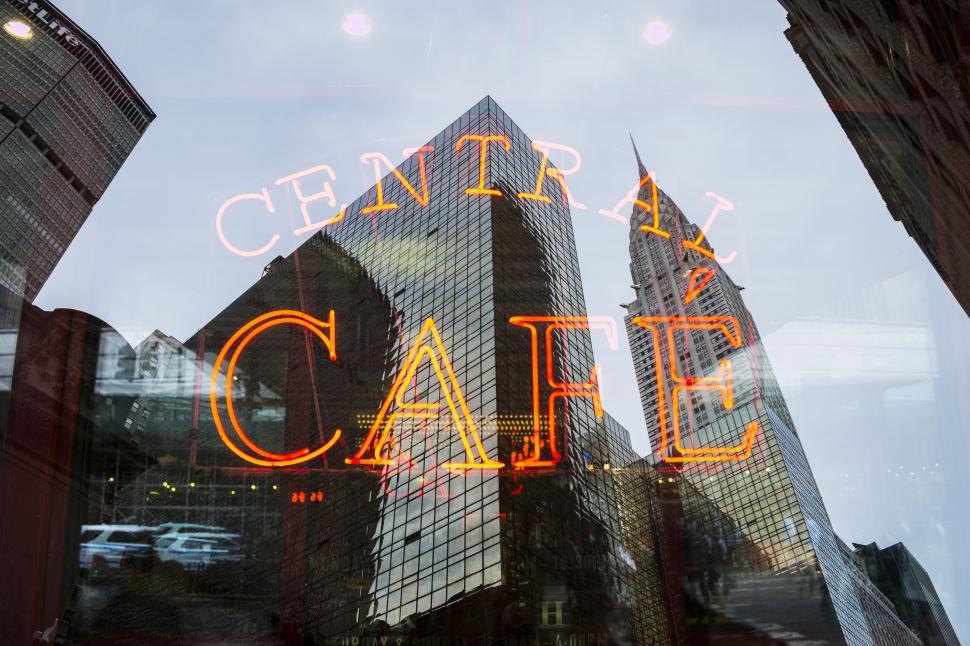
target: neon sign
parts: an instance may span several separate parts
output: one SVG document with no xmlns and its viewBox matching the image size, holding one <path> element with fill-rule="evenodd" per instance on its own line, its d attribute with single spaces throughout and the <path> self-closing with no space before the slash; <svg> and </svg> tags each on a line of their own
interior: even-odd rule
<svg viewBox="0 0 970 646">
<path fill-rule="evenodd" d="M 506 464 L 488 456 L 451 363 L 445 344 L 432 318 L 426 318 L 412 345 L 361 446 L 345 463 L 354 466 L 383 467 L 401 464 L 393 452 L 393 430 L 396 421 L 403 419 L 439 420 L 445 416 L 465 449 L 465 461 L 442 464 L 448 470 L 500 469 Z M 325 345 L 330 361 L 336 361 L 336 319 L 332 310 L 325 321 L 294 310 L 275 310 L 256 317 L 242 326 L 231 336 L 217 355 L 210 378 L 210 405 L 217 434 L 229 450 L 239 458 L 255 466 L 279 468 L 300 465 L 324 456 L 342 435 L 338 427 L 321 446 L 280 453 L 268 451 L 252 440 L 238 420 L 232 400 L 236 366 L 247 346 L 260 334 L 278 325 L 297 325 L 310 331 Z M 603 413 L 595 364 L 588 382 L 558 382 L 554 375 L 553 333 L 558 330 L 605 329 L 612 348 L 618 345 L 616 322 L 607 317 L 575 317 L 517 316 L 510 319 L 511 324 L 529 329 L 532 335 L 533 383 L 533 433 L 529 441 L 532 454 L 516 460 L 513 465 L 517 469 L 552 467 L 562 459 L 557 444 L 555 403 L 557 399 L 575 397 L 592 399 L 596 416 L 602 417 Z M 436 402 L 408 401 L 404 398 L 422 365 L 430 365 L 446 406 Z M 544 326 L 544 346 L 548 415 L 541 412 L 538 326 Z M 220 383 L 224 383 L 223 397 L 228 429 L 223 419 L 218 400 Z"/>
<path fill-rule="evenodd" d="M 653 345 L 659 414 L 660 446 L 654 452 L 662 456 L 665 462 L 676 463 L 738 461 L 751 457 L 756 436 L 761 424 L 757 421 L 751 422 L 746 429 L 740 443 L 732 446 L 695 448 L 684 444 L 680 427 L 679 396 L 680 392 L 703 391 L 714 391 L 720 393 L 724 409 L 734 409 L 734 395 L 731 359 L 722 358 L 717 375 L 710 377 L 702 377 L 680 374 L 677 367 L 675 335 L 676 330 L 712 330 L 722 332 L 732 348 L 740 348 L 742 344 L 741 332 L 737 319 L 731 316 L 688 316 L 684 317 L 634 317 L 633 323 L 649 331 Z M 665 455 L 670 444 L 667 428 L 667 407 L 664 390 L 664 371 L 660 345 L 661 332 L 665 328 L 668 353 L 669 376 L 675 385 L 670 393 L 672 412 L 673 455 Z"/>
<path fill-rule="evenodd" d="M 553 333 L 558 329 L 583 329 L 602 328 L 606 331 L 611 347 L 618 347 L 617 328 L 615 321 L 607 317 L 543 316 L 512 316 L 509 323 L 529 330 L 531 339 L 533 422 L 533 434 L 529 442 L 530 456 L 512 462 L 516 468 L 555 466 L 561 459 L 556 433 L 556 399 L 569 397 L 592 398 L 596 418 L 604 417 L 596 367 L 594 363 L 589 382 L 558 382 L 554 374 L 553 347 Z M 545 382 L 550 391 L 545 398 L 546 410 L 546 435 L 542 437 L 543 408 L 540 393 L 543 382 L 540 376 L 540 338 L 544 347 Z M 540 335 L 539 325 L 545 325 L 544 333 Z"/>
<path fill-rule="evenodd" d="M 348 204 L 344 203 L 337 209 L 337 201 L 332 184 L 337 176 L 330 165 L 320 164 L 276 179 L 274 186 L 288 185 L 297 199 L 304 224 L 293 231 L 294 235 L 304 235 L 341 222 L 347 215 Z M 373 164 L 376 195 L 376 201 L 361 208 L 360 213 L 364 215 L 398 209 L 399 203 L 385 201 L 385 181 L 393 177 L 422 208 L 429 206 L 432 200 L 428 180 L 428 154 L 434 152 L 434 147 L 426 146 L 402 150 L 406 158 L 415 156 L 417 164 L 417 188 L 382 152 L 367 152 L 360 155 L 361 164 Z M 568 207 L 586 211 L 587 205 L 575 199 L 565 179 L 576 174 L 582 166 L 582 157 L 576 148 L 560 143 L 536 140 L 530 146 L 539 156 L 537 176 L 531 191 L 520 191 L 515 194 L 521 199 L 550 203 L 551 199 L 543 190 L 548 177 L 559 183 Z M 626 225 L 629 221 L 619 212 L 626 204 L 633 204 L 653 215 L 652 224 L 643 226 L 642 230 L 667 238 L 671 235 L 660 227 L 655 174 L 650 173 L 643 176 L 612 209 L 598 209 L 595 213 Z M 243 201 L 260 201 L 268 214 L 274 214 L 276 209 L 266 187 L 262 187 L 259 192 L 242 193 L 229 197 L 217 209 L 215 223 L 216 233 L 223 246 L 232 253 L 244 257 L 259 256 L 270 251 L 280 240 L 280 234 L 274 234 L 262 245 L 253 249 L 241 249 L 230 241 L 223 224 L 229 209 Z M 464 134 L 456 140 L 455 154 L 460 156 L 470 142 L 478 143 L 477 184 L 459 190 L 470 196 L 501 196 L 501 190 L 484 186 L 490 144 L 499 144 L 507 154 L 511 151 L 511 143 L 505 135 Z M 715 206 L 697 239 L 683 242 L 684 248 L 691 248 L 722 263 L 728 263 L 735 257 L 736 251 L 723 258 L 714 255 L 701 245 L 718 212 L 734 210 L 732 202 L 712 192 L 706 192 L 706 196 L 716 200 Z M 572 158 L 570 168 L 549 168 L 550 151 L 557 151 Z M 324 217 L 310 215 L 311 204 L 323 200 L 332 211 Z M 305 192 L 304 183 L 310 181 L 311 175 L 321 182 L 321 190 L 311 193 Z M 651 200 L 650 204 L 638 198 L 638 193 L 647 182 L 651 183 Z M 390 175 L 381 178 L 381 165 L 389 169 Z"/>
<path fill-rule="evenodd" d="M 418 369 L 425 358 L 430 362 L 448 406 L 452 421 L 464 446 L 467 461 L 459 463 L 444 463 L 444 467 L 450 469 L 499 469 L 505 464 L 488 458 L 452 367 L 443 343 L 432 318 L 428 318 L 423 325 L 380 410 L 363 444 L 354 456 L 346 459 L 347 464 L 358 465 L 383 466 L 395 464 L 384 452 L 395 421 L 402 418 L 438 418 L 440 405 L 436 403 L 416 402 L 409 403 L 402 400 L 406 388 L 414 379 Z M 388 415 L 393 404 L 396 411 Z"/>
<path fill-rule="evenodd" d="M 360 447 L 345 462 L 351 466 L 384 467 L 410 463 L 410 456 L 393 456 L 395 422 L 403 419 L 449 421 L 440 428 L 448 428 L 460 438 L 467 459 L 440 465 L 447 470 L 502 469 L 505 463 L 489 457 L 454 371 L 444 342 L 432 318 L 427 318 L 420 329 Z M 685 445 L 680 419 L 680 394 L 698 391 L 719 392 L 724 409 L 735 408 L 731 359 L 723 358 L 715 375 L 703 377 L 683 374 L 676 365 L 676 331 L 704 330 L 722 333 L 732 348 L 743 346 L 739 322 L 732 316 L 690 316 L 682 317 L 636 317 L 631 322 L 651 332 L 659 413 L 660 445 L 654 451 L 669 463 L 737 461 L 750 458 L 760 424 L 756 421 L 749 423 L 739 444 L 721 447 L 696 447 Z M 554 334 L 566 330 L 604 330 L 611 350 L 618 347 L 617 322 L 609 317 L 551 316 L 512 316 L 508 322 L 529 332 L 531 356 L 532 415 L 518 417 L 529 420 L 532 430 L 521 451 L 513 452 L 511 466 L 518 471 L 555 467 L 561 460 L 566 437 L 560 437 L 557 425 L 556 403 L 568 398 L 590 398 L 596 418 L 604 417 L 597 365 L 593 365 L 588 381 L 560 381 L 555 374 Z M 253 440 L 238 421 L 233 403 L 233 387 L 237 363 L 248 345 L 260 334 L 279 325 L 297 325 L 313 333 L 325 345 L 330 361 L 336 361 L 336 322 L 333 310 L 324 321 L 295 310 L 275 310 L 253 318 L 231 336 L 216 357 L 210 379 L 210 405 L 216 430 L 223 443 L 237 457 L 257 467 L 279 468 L 301 465 L 324 456 L 343 434 L 337 427 L 320 446 L 279 453 L 266 450 Z M 444 403 L 405 400 L 405 396 L 422 365 L 430 365 Z M 695 294 L 713 275 L 709 273 L 691 282 Z M 224 383 L 223 397 L 228 429 L 218 403 L 219 383 Z M 674 384 L 668 404 L 664 390 L 665 373 Z M 662 358 L 661 334 L 669 351 L 666 372 Z M 707 268 L 697 268 L 692 274 L 714 271 Z"/>
<path fill-rule="evenodd" d="M 322 341 L 329 352 L 330 361 L 336 361 L 334 311 L 330 312 L 326 322 L 294 310 L 275 310 L 254 318 L 234 333 L 217 356 L 211 377 L 210 402 L 214 423 L 221 439 L 231 451 L 244 460 L 258 466 L 271 467 L 281 467 L 302 464 L 325 454 L 340 437 L 341 429 L 335 429 L 331 438 L 321 446 L 313 450 L 306 448 L 291 452 L 278 454 L 264 450 L 252 441 L 238 422 L 232 402 L 232 394 L 235 367 L 242 353 L 255 337 L 270 328 L 285 324 L 298 325 L 312 332 Z M 240 447 L 227 433 L 217 404 L 217 386 L 222 365 L 231 351 L 232 353 L 224 379 L 225 405 L 228 417 L 237 437 L 245 446 L 248 451 Z"/>
<path fill-rule="evenodd" d="M 396 464 L 391 455 L 393 426 L 400 419 L 448 420 L 464 446 L 465 460 L 443 465 L 449 469 L 498 469 L 507 465 L 488 457 L 433 319 L 426 320 L 361 446 L 346 462 L 351 465 L 381 467 Z M 605 328 L 612 348 L 616 349 L 616 322 L 606 317 L 515 316 L 509 322 L 530 332 L 532 356 L 532 432 L 519 452 L 513 452 L 510 462 L 514 469 L 554 467 L 561 459 L 565 438 L 557 434 L 556 405 L 569 398 L 591 399 L 596 418 L 603 415 L 598 369 L 595 363 L 586 381 L 555 381 L 552 354 L 554 330 Z M 264 315 L 237 332 L 220 354 L 213 372 L 213 391 L 210 398 L 218 432 L 231 451 L 244 460 L 260 467 L 294 466 L 321 456 L 340 438 L 340 428 L 320 447 L 280 453 L 269 452 L 254 443 L 240 426 L 232 407 L 232 372 L 240 354 L 253 337 L 276 324 L 304 325 L 322 339 L 335 360 L 333 315 L 327 323 L 298 312 L 284 310 Z M 681 436 L 677 397 L 680 393 L 704 390 L 720 392 L 725 409 L 734 408 L 730 360 L 724 359 L 716 377 L 681 377 L 671 357 L 670 378 L 674 381 L 672 442 L 675 455 L 664 458 L 671 462 L 740 460 L 750 456 L 758 423 L 750 424 L 739 445 L 702 449 L 683 445 Z M 337 179 L 330 165 L 322 164 L 276 179 L 275 186 L 288 185 L 296 196 L 305 225 L 293 231 L 299 235 L 337 224 L 346 218 L 348 206 L 344 203 L 334 214 L 337 202 L 331 183 Z M 432 202 L 428 181 L 428 156 L 436 149 L 425 146 L 402 151 L 415 159 L 406 177 L 382 152 L 362 153 L 360 162 L 373 165 L 375 179 L 373 201 L 359 209 L 363 215 L 395 211 L 400 205 L 385 198 L 385 182 L 395 181 L 423 208 Z M 563 199 L 571 208 L 586 209 L 571 193 L 565 178 L 578 172 L 583 162 L 578 151 L 561 143 L 533 141 L 531 150 L 538 154 L 538 169 L 534 187 L 513 193 L 520 199 L 548 203 L 553 199 L 545 193 L 547 177 L 559 183 Z M 598 214 L 628 225 L 620 210 L 628 204 L 648 214 L 639 231 L 669 240 L 673 235 L 662 227 L 655 173 L 645 173 L 611 210 L 599 209 Z M 457 138 L 453 154 L 460 157 L 464 148 L 473 168 L 477 167 L 477 181 L 457 190 L 468 196 L 502 196 L 501 190 L 485 186 L 489 152 L 497 145 L 511 153 L 510 139 L 503 135 L 464 134 Z M 651 331 L 655 347 L 660 346 L 660 326 L 666 326 L 670 349 L 674 347 L 674 329 L 701 329 L 721 331 L 733 347 L 741 347 L 741 335 L 735 318 L 689 317 L 637 318 L 634 323 Z M 239 249 L 226 238 L 223 225 L 228 208 L 243 201 L 260 201 L 270 215 L 276 210 L 265 186 L 259 193 L 242 193 L 226 200 L 216 214 L 216 232 L 226 248 L 239 256 L 256 256 L 267 252 L 281 239 L 277 233 L 257 249 Z M 705 193 L 716 203 L 694 239 L 682 239 L 677 245 L 723 265 L 736 259 L 736 249 L 724 257 L 715 254 L 705 237 L 720 212 L 734 211 L 734 203 L 713 192 Z M 405 391 L 423 364 L 431 365 L 445 404 L 404 401 Z M 690 305 L 717 274 L 711 266 L 694 266 L 687 280 L 682 303 Z M 226 414 L 233 437 L 226 429 L 215 402 L 215 382 L 228 356 L 229 374 L 226 379 Z M 574 158 L 568 169 L 549 168 L 550 151 L 560 151 Z M 663 390 L 659 392 L 663 446 L 658 454 L 667 449 L 666 406 Z M 322 181 L 322 190 L 305 193 L 302 182 L 311 176 Z M 327 217 L 311 215 L 310 208 L 316 202 L 327 203 Z M 657 383 L 662 390 L 663 364 L 657 354 Z M 683 237 L 678 225 L 675 241 Z M 382 178 L 382 165 L 390 171 Z"/>
</svg>

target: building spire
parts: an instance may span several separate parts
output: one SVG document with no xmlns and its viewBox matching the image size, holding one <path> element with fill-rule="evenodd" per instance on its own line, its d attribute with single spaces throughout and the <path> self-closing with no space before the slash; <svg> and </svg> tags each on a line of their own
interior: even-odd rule
<svg viewBox="0 0 970 646">
<path fill-rule="evenodd" d="M 642 179 L 646 174 L 647 176 L 647 171 L 641 159 L 634 140 L 633 141 L 632 133 L 629 133 L 630 138 L 638 166 L 639 174 L 639 179 Z"/>
</svg>

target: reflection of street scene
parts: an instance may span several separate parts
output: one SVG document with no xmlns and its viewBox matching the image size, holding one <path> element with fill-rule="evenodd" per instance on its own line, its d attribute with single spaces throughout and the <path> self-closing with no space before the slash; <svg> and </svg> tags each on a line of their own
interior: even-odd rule
<svg viewBox="0 0 970 646">
<path fill-rule="evenodd" d="M 276 189 L 214 198 L 216 239 L 242 260 L 283 248 L 282 233 L 306 234 L 299 247 L 260 266 L 235 294 L 198 316 L 185 338 L 155 330 L 133 345 L 107 322 L 77 309 L 43 310 L 31 301 L 155 115 L 95 40 L 47 2 L 0 0 L 0 73 L 0 140 L 0 378 L 0 567 L 8 587 L 0 608 L 3 639 L 15 644 L 166 645 L 185 644 L 482 646 L 764 644 L 913 646 L 957 642 L 929 577 L 905 546 L 846 545 L 835 531 L 753 316 L 725 266 L 744 253 L 715 253 L 708 229 L 734 205 L 719 194 L 702 228 L 690 221 L 633 151 L 638 183 L 612 210 L 586 208 L 569 191 L 582 162 L 576 148 L 532 139 L 487 95 L 395 165 L 383 152 L 362 155 L 376 182 L 354 201 L 336 206 L 334 168 L 320 164 L 275 180 Z M 602 334 L 612 352 L 621 352 L 616 320 L 588 311 L 571 207 L 627 225 L 631 282 L 625 324 L 652 451 L 638 454 L 628 430 L 604 408 L 593 339 Z M 656 20 L 647 41 L 659 46 L 673 34 Z M 559 151 L 571 168 L 556 169 L 549 151 Z M 365 35 L 371 27 L 353 21 L 346 29 Z M 262 219 L 276 229 L 247 230 Z"/>
<path fill-rule="evenodd" d="M 154 558 L 152 528 L 134 525 L 86 525 L 81 527 L 81 539 L 79 563 L 82 569 L 103 571 L 109 568 L 129 567 L 141 565 L 143 567 L 149 566 Z"/>
<path fill-rule="evenodd" d="M 221 527 L 184 524 L 168 524 L 156 527 L 119 525 L 82 526 L 79 564 L 82 570 L 102 571 L 107 568 L 114 568 L 139 565 L 146 567 L 154 562 L 172 565 L 190 570 L 202 570 L 212 565 L 240 562 L 243 558 L 238 534 L 228 533 Z"/>
<path fill-rule="evenodd" d="M 84 493 L 71 504 L 84 521 L 76 535 L 76 567 L 64 567 L 72 586 L 57 617 L 57 630 L 87 644 L 159 643 L 179 639 L 280 639 L 284 642 L 395 638 L 405 640 L 530 639 L 616 643 L 684 643 L 721 636 L 765 641 L 783 636 L 837 644 L 846 630 L 882 632 L 916 643 L 885 596 L 832 532 L 781 398 L 735 286 L 717 268 L 687 305 L 697 314 L 733 306 L 746 343 L 732 345 L 705 330 L 694 331 L 682 374 L 695 375 L 729 353 L 734 362 L 734 406 L 723 412 L 703 393 L 678 413 L 693 446 L 732 446 L 754 419 L 761 428 L 750 458 L 709 469 L 673 468 L 657 456 L 642 458 L 633 451 L 628 432 L 600 408 L 590 347 L 591 320 L 548 335 L 545 366 L 527 352 L 529 335 L 506 322 L 528 310 L 532 320 L 555 321 L 552 308 L 580 309 L 581 298 L 534 269 L 535 259 L 547 256 L 574 268 L 570 256 L 548 248 L 529 219 L 546 217 L 539 206 L 496 197 L 490 213 L 495 309 L 484 316 L 474 344 L 465 339 L 475 328 L 468 319 L 439 333 L 437 351 L 406 358 L 411 345 L 426 312 L 423 299 L 409 300 L 410 282 L 380 286 L 363 267 L 369 263 L 388 276 L 409 268 L 368 243 L 370 230 L 317 234 L 291 256 L 273 261 L 261 279 L 184 344 L 156 330 L 133 349 L 105 324 L 89 320 L 93 335 L 80 341 L 79 365 L 96 377 L 79 396 L 78 414 L 91 433 Z M 214 370 L 217 351 L 242 325 L 263 313 L 298 308 L 334 312 L 336 359 L 302 326 L 274 326 L 234 360 L 232 374 Z M 342 431 L 317 468 L 246 467 L 217 434 L 205 392 L 212 376 L 213 392 L 260 451 L 282 456 L 315 447 Z M 560 456 L 556 468 L 546 473 L 446 470 L 468 456 L 454 423 L 474 419 L 483 451 L 490 457 Z M 70 329 L 55 322 L 84 314 L 45 313 L 23 303 L 11 371 L 16 383 L 18 355 Z M 382 401 L 389 421 L 380 458 L 393 464 L 374 471 L 346 468 L 376 426 Z M 683 285 L 668 278 L 674 298 L 650 300 L 651 275 L 640 277 L 640 311 L 676 313 Z M 429 402 L 444 403 L 459 383 L 468 416 L 430 415 Z M 645 369 L 645 409 L 670 386 Z M 657 222 L 676 231 L 677 207 L 662 193 Z M 542 384 L 536 409 L 532 374 L 538 367 L 553 374 L 559 390 Z M 488 98 L 472 113 L 488 122 L 504 115 Z M 638 360 L 650 365 L 649 346 L 633 339 Z M 449 381 L 433 369 L 447 347 Z M 402 244 L 409 236 L 390 231 L 384 245 Z M 438 315 L 445 322 L 456 313 L 449 304 Z M 540 229 L 568 238 L 568 227 Z M 389 221 L 419 227 L 421 219 Z M 542 397 L 557 406 L 544 415 Z"/>
</svg>

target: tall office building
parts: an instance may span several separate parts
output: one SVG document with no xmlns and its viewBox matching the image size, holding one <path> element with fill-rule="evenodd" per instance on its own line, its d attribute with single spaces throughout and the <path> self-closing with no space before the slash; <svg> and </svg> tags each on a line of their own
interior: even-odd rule
<svg viewBox="0 0 970 646">
<path fill-rule="evenodd" d="M 614 483 L 600 467 L 609 449 L 592 397 L 550 392 L 551 383 L 588 383 L 594 367 L 589 329 L 563 327 L 546 334 L 545 323 L 536 320 L 534 330 L 511 322 L 512 317 L 586 316 L 570 213 L 561 184 L 547 180 L 536 190 L 544 160 L 528 138 L 491 98 L 487 96 L 352 204 L 341 221 L 327 229 L 327 234 L 358 261 L 393 307 L 396 334 L 389 357 L 399 371 L 416 341 L 437 345 L 424 331 L 432 321 L 442 341 L 435 353 L 448 355 L 455 380 L 446 379 L 426 360 L 408 378 L 408 391 L 384 412 L 399 415 L 392 427 L 392 453 L 409 466 L 390 470 L 377 500 L 380 515 L 374 532 L 369 583 L 360 590 L 371 598 L 358 621 L 410 631 L 412 639 L 436 638 L 451 642 L 515 643 L 516 639 L 630 643 L 627 592 L 619 557 L 621 540 Z M 540 399 L 554 401 L 556 440 L 532 443 L 534 402 L 531 339 L 550 344 L 550 380 L 539 380 Z M 545 475 L 515 477 L 514 470 L 444 470 L 444 463 L 496 460 L 509 465 L 516 456 L 552 459 L 555 448 L 562 460 Z M 458 420 L 446 412 L 459 384 L 469 411 Z M 476 425 L 482 450 L 467 451 L 457 431 Z M 413 413 L 428 404 L 441 412 L 436 420 L 416 420 Z M 436 496 L 418 495 L 429 476 L 437 480 Z M 593 563 L 587 555 L 605 555 Z"/>
<path fill-rule="evenodd" d="M 97 42 L 50 3 L 30 0 L 1 0 L 0 5 L 0 131 L 0 283 L 32 302 L 105 190 L 155 116 L 150 108 Z"/>
<path fill-rule="evenodd" d="M 709 243 L 668 196 L 645 179 L 631 217 L 630 242 L 631 272 L 638 298 L 627 306 L 626 324 L 656 466 L 664 477 L 659 507 L 665 511 L 679 505 L 683 510 L 672 515 L 662 512 L 659 532 L 667 598 L 680 600 L 668 611 L 676 631 L 690 639 L 723 633 L 723 624 L 750 626 L 788 635 L 787 639 L 811 639 L 834 643 L 864 644 L 885 643 L 876 638 L 889 630 L 900 643 L 919 643 L 896 617 L 867 617 L 869 589 L 855 583 L 842 554 L 784 400 L 764 352 L 753 319 L 745 307 L 738 287 L 721 267 Z M 688 489 L 731 518 L 731 525 L 689 511 L 684 492 Z M 726 371 L 723 361 L 731 361 L 733 404 L 726 407 L 722 395 Z M 694 328 L 665 335 L 662 318 L 690 321 Z M 750 558 L 741 559 L 733 546 L 743 545 Z M 656 333 L 643 326 L 653 316 Z M 671 378 L 671 357 L 680 380 Z M 637 155 L 640 177 L 648 173 Z"/>
<path fill-rule="evenodd" d="M 179 608 L 181 615 L 199 613 L 192 629 L 239 638 L 275 635 L 290 643 L 490 644 L 548 643 L 633 644 L 631 562 L 623 543 L 609 436 L 590 387 L 593 358 L 569 210 L 561 184 L 550 176 L 536 189 L 546 163 L 524 132 L 487 96 L 406 160 L 288 257 L 273 261 L 262 278 L 184 344 L 188 388 L 171 390 L 176 400 L 202 391 L 194 405 L 146 398 L 131 419 L 145 450 L 160 461 L 117 497 L 127 523 L 187 522 L 218 526 L 239 535 L 248 555 L 238 576 L 211 586 L 203 609 Z M 181 579 L 160 572 L 149 601 L 131 594 L 84 629 L 98 634 L 136 618 L 156 635 L 186 639 L 164 620 L 184 598 Z M 216 367 L 215 408 L 232 436 L 227 401 L 252 444 L 278 455 L 316 448 L 340 428 L 341 435 L 323 458 L 290 467 L 263 467 L 232 452 L 220 438 L 206 390 Z M 346 459 L 374 459 L 374 451 L 360 453 L 371 432 L 390 428 L 389 440 L 380 453 L 396 462 L 387 468 L 345 464 Z M 231 379 L 225 370 L 243 329 L 259 316 L 272 313 L 286 320 L 244 342 Z M 279 311 L 300 311 L 326 324 L 332 309 L 335 357 L 315 333 Z M 512 461 L 536 456 L 551 463 L 528 472 L 512 468 Z M 445 464 L 483 462 L 489 469 L 445 468 Z M 252 609 L 245 617 L 229 603 L 242 597 Z M 577 317 L 550 331 L 547 326 L 562 316 Z M 555 434 L 549 434 L 551 400 Z M 231 347 L 220 366 L 218 354 Z"/>
<path fill-rule="evenodd" d="M 877 2 L 858 0 L 779 0 L 788 13 L 789 27 L 785 34 L 825 97 L 883 198 L 892 217 L 902 223 L 965 310 L 970 314 L 970 270 L 964 260 L 970 252 L 970 193 L 964 179 L 970 169 L 970 86 L 964 66 L 970 47 L 967 12 L 950 0 L 888 0 Z"/>
</svg>

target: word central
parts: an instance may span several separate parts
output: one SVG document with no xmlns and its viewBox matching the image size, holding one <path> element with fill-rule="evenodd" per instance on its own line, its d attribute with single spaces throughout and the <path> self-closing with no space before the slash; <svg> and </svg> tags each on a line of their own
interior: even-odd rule
<svg viewBox="0 0 970 646">
<path fill-rule="evenodd" d="M 289 186 L 298 203 L 304 224 L 293 231 L 294 235 L 305 235 L 338 223 L 347 217 L 347 203 L 336 209 L 337 200 L 331 182 L 336 181 L 336 175 L 331 165 L 321 164 L 281 177 L 274 182 L 276 186 Z M 360 209 L 360 214 L 369 215 L 395 211 L 400 203 L 385 200 L 385 182 L 393 178 L 420 207 L 428 207 L 431 202 L 427 178 L 427 154 L 435 151 L 434 147 L 426 145 L 419 148 L 408 148 L 402 151 L 406 159 L 414 155 L 417 163 L 417 186 L 405 177 L 383 152 L 367 152 L 360 155 L 361 164 L 372 165 L 374 171 L 376 200 Z M 548 141 L 534 141 L 531 146 L 540 156 L 535 183 L 531 191 L 516 192 L 519 199 L 550 203 L 553 199 L 545 193 L 547 179 L 551 178 L 561 186 L 563 199 L 571 209 L 584 210 L 588 207 L 576 199 L 566 183 L 566 178 L 577 173 L 583 163 L 580 153 L 572 146 Z M 455 155 L 467 155 L 472 163 L 477 153 L 477 182 L 462 189 L 466 196 L 502 196 L 500 189 L 485 186 L 488 154 L 510 154 L 511 145 L 507 136 L 466 134 L 458 138 L 455 147 Z M 644 174 L 611 209 L 598 209 L 595 213 L 626 225 L 629 221 L 620 212 L 628 205 L 654 213 L 654 225 L 640 227 L 646 232 L 668 237 L 668 233 L 659 228 L 656 187 L 654 174 Z M 280 239 L 280 234 L 273 234 L 263 245 L 253 249 L 242 249 L 231 242 L 225 233 L 224 219 L 230 208 L 241 202 L 259 201 L 270 215 L 277 209 L 266 187 L 257 193 L 241 193 L 228 198 L 217 210 L 215 221 L 216 232 L 221 242 L 230 252 L 243 257 L 259 256 L 270 251 Z M 701 244 L 719 210 L 731 211 L 734 207 L 729 201 L 713 192 L 707 192 L 706 196 L 716 201 L 715 209 L 702 228 L 702 235 L 689 246 L 706 254 Z M 572 158 L 572 164 L 567 168 L 549 167 L 550 151 L 557 151 Z M 638 193 L 648 181 L 652 183 L 653 195 L 652 205 L 638 199 Z M 310 208 L 318 209 L 317 201 L 335 210 L 322 217 L 318 214 L 311 215 Z M 311 193 L 304 191 L 304 181 L 320 181 L 323 189 Z M 381 177 L 382 165 L 390 169 L 390 175 Z M 723 264 L 734 259 L 733 253 L 727 258 L 717 258 Z"/>
</svg>

